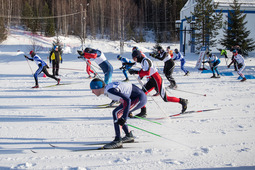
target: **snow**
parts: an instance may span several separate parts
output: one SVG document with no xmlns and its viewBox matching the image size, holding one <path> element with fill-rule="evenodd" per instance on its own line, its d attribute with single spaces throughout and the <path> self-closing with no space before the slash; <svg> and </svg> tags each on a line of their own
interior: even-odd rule
<svg viewBox="0 0 255 170">
<path fill-rule="evenodd" d="M 186 78 L 180 68 L 180 63 L 176 62 L 176 67 L 173 75 L 176 80 L 179 89 L 187 92 L 171 90 L 167 92 L 170 96 L 185 98 L 189 99 L 188 110 L 196 110 L 217 108 L 221 110 L 188 114 L 171 118 L 156 120 L 155 119 L 179 113 L 181 109 L 181 105 L 174 103 L 166 103 L 159 97 L 148 97 L 147 109 L 148 113 L 148 119 L 161 123 L 161 125 L 140 119 L 128 119 L 128 123 L 132 125 L 160 135 L 159 137 L 134 128 L 130 127 L 136 137 L 136 143 L 124 144 L 124 149 L 92 151 L 72 152 L 74 150 L 95 147 L 87 144 L 98 141 L 113 141 L 114 133 L 111 108 L 103 109 L 95 109 L 96 105 L 108 103 L 112 100 L 104 96 L 97 97 L 90 92 L 89 85 L 90 79 L 86 79 L 87 75 L 84 69 L 86 65 L 84 61 L 77 58 L 77 49 L 81 49 L 79 39 L 75 37 L 60 37 L 65 47 L 60 73 L 61 82 L 68 85 L 46 87 L 56 83 L 54 79 L 39 77 L 40 89 L 32 89 L 34 82 L 31 71 L 35 71 L 38 67 L 33 62 L 25 60 L 23 54 L 28 54 L 35 43 L 38 54 L 46 61 L 54 38 L 50 38 L 39 36 L 32 38 L 30 34 L 22 30 L 12 29 L 7 40 L 0 45 L 0 111 L 0 169 L 75 169 L 79 170 L 100 169 L 206 169 L 255 169 L 255 117 L 254 113 L 255 107 L 254 101 L 255 95 L 255 79 L 249 79 L 245 82 L 239 82 L 237 73 L 233 71 L 233 67 L 228 69 L 224 58 L 221 58 L 221 63 L 219 67 L 219 72 L 233 72 L 234 76 L 223 76 L 219 79 L 211 79 L 211 74 L 204 74 L 194 68 L 199 54 L 186 54 L 186 68 L 192 73 Z M 102 50 L 114 68 L 113 81 L 123 80 L 124 76 L 120 70 L 121 63 L 115 59 L 119 52 L 119 41 L 99 40 L 86 39 L 87 46 Z M 155 44 L 154 42 L 136 43 L 131 41 L 125 43 L 125 51 L 123 56 L 131 58 L 131 50 L 133 46 L 138 46 L 147 56 Z M 247 65 L 244 74 L 255 75 L 255 59 L 253 54 L 245 59 Z M 163 63 L 158 60 L 154 60 L 154 64 L 162 71 Z M 130 76 L 130 82 L 139 85 L 135 77 Z M 178 47 L 178 43 L 169 45 L 173 49 Z M 95 67 L 96 71 L 103 77 L 102 71 Z M 162 74 L 166 87 L 169 83 Z M 170 44 L 162 44 L 165 48 Z M 57 146 L 52 148 L 49 144 Z"/>
</svg>

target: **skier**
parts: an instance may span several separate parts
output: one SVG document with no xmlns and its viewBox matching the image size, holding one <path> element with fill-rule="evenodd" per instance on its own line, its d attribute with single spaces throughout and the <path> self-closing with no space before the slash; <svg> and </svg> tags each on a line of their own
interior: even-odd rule
<svg viewBox="0 0 255 170">
<path fill-rule="evenodd" d="M 34 73 L 35 85 L 35 86 L 31 88 L 39 88 L 38 80 L 38 76 L 41 72 L 45 73 L 45 75 L 51 78 L 56 80 L 58 85 L 60 83 L 60 79 L 55 77 L 54 75 L 50 75 L 47 70 L 47 68 L 49 68 L 47 64 L 37 55 L 34 53 L 36 52 L 30 51 L 30 53 L 29 53 L 31 57 L 30 59 L 28 56 L 24 55 L 25 57 L 26 58 L 32 61 L 36 61 L 35 62 L 38 66 L 39 67 L 37 71 Z"/>
<path fill-rule="evenodd" d="M 85 59 L 94 59 L 94 60 L 99 66 L 103 71 L 104 75 L 104 82 L 107 84 L 111 82 L 112 80 L 113 67 L 112 66 L 106 58 L 104 54 L 104 53 L 99 50 L 94 49 L 90 48 L 87 48 L 83 51 L 85 52 L 77 51 L 80 54 L 78 55 L 82 55 Z"/>
<path fill-rule="evenodd" d="M 132 56 L 134 61 L 140 63 L 142 67 L 139 71 L 131 69 L 129 69 L 129 73 L 132 74 L 138 74 L 140 79 L 141 79 L 145 76 L 146 76 L 148 80 L 146 84 L 143 87 L 143 91 L 144 91 L 146 95 L 151 91 L 154 89 L 155 89 L 157 93 L 159 93 L 162 99 L 166 102 L 173 102 L 180 103 L 182 106 L 182 113 L 186 111 L 188 102 L 188 101 L 189 100 L 180 98 L 172 97 L 168 96 L 165 89 L 163 80 L 159 74 L 157 70 L 154 66 L 152 62 L 149 58 L 143 56 L 139 50 L 137 50 L 132 52 Z M 142 107 L 144 108 L 141 108 L 141 113 L 135 116 L 143 117 L 146 117 L 146 107 Z"/>
<path fill-rule="evenodd" d="M 129 131 L 127 123 L 126 123 L 129 112 L 132 111 L 139 109 L 145 105 L 147 101 L 147 97 L 143 91 L 140 88 L 133 84 L 121 82 L 113 82 L 106 85 L 101 79 L 96 78 L 92 80 L 90 84 L 90 88 L 95 95 L 99 96 L 103 94 L 110 98 L 110 99 L 119 101 L 121 104 L 114 109 L 112 113 L 113 117 L 115 133 L 115 139 L 110 143 L 103 146 L 103 148 L 107 149 L 120 148 L 122 147 L 122 143 L 129 143 L 134 142 L 134 137 L 131 131 Z M 121 126 L 126 135 L 125 137 L 121 138 L 120 127 Z"/>
<path fill-rule="evenodd" d="M 58 76 L 59 74 L 59 65 L 60 61 L 62 63 L 63 61 L 61 55 L 61 53 L 58 49 L 60 48 L 56 45 L 55 44 L 54 49 L 55 50 L 51 51 L 49 59 L 50 63 L 52 62 L 52 70 L 53 76 Z"/>
<path fill-rule="evenodd" d="M 157 54 L 153 53 L 150 53 L 149 55 L 154 58 L 158 59 L 164 62 L 164 67 L 163 71 L 166 77 L 170 83 L 169 88 L 176 89 L 177 87 L 176 83 L 172 75 L 172 74 L 174 70 L 175 64 L 173 60 L 170 56 L 168 52 L 165 52 L 161 46 L 158 46 L 157 49 L 158 54 L 157 52 Z"/>
<path fill-rule="evenodd" d="M 175 49 L 174 52 L 176 53 L 176 57 L 172 60 L 176 61 L 174 60 L 180 60 L 181 62 L 181 69 L 184 71 L 185 75 L 183 76 L 188 76 L 189 75 L 189 71 L 187 71 L 184 67 L 186 60 L 185 62 L 184 56 L 177 50 L 179 49 Z"/>
<path fill-rule="evenodd" d="M 97 74 L 95 73 L 94 72 L 91 68 L 91 63 L 90 59 L 87 59 L 87 62 L 86 71 L 89 76 L 88 78 L 92 78 L 90 74 L 91 73 L 95 74 L 94 75 L 93 79 L 94 78 L 95 78 Z"/>
<path fill-rule="evenodd" d="M 173 54 L 173 50 L 170 49 L 170 46 L 168 46 L 166 50 L 169 54 L 172 59 L 174 55 Z"/>
<path fill-rule="evenodd" d="M 119 59 L 122 63 L 122 67 L 119 68 L 123 71 L 123 73 L 126 79 L 122 81 L 125 81 L 123 82 L 129 81 L 128 75 L 127 74 L 127 70 L 128 70 L 133 66 L 128 65 L 128 63 L 131 64 L 133 63 L 128 59 L 119 55 L 117 57 L 118 61 Z"/>
<path fill-rule="evenodd" d="M 104 80 L 105 84 L 108 84 L 112 82 L 112 78 L 113 68 L 112 66 L 106 58 L 104 54 L 104 53 L 99 50 L 93 49 L 88 47 L 84 50 L 83 54 L 81 51 L 76 51 L 86 59 L 94 59 L 94 60 L 99 66 L 103 71 L 104 75 Z M 117 102 L 115 101 L 111 101 L 111 103 L 109 105 L 111 106 Z"/>
<path fill-rule="evenodd" d="M 203 61 L 203 63 L 209 63 L 210 67 L 212 71 L 213 75 L 211 78 L 220 78 L 220 76 L 218 70 L 218 65 L 219 65 L 221 61 L 220 60 L 216 55 L 212 55 L 212 53 L 208 52 L 207 51 L 206 55 L 208 58 L 208 60 L 207 61 Z M 215 71 L 217 74 L 217 76 L 215 76 Z"/>
<path fill-rule="evenodd" d="M 229 69 L 231 65 L 235 62 L 237 63 L 238 69 L 237 67 L 237 72 L 242 78 L 241 82 L 246 81 L 246 79 L 244 75 L 242 73 L 245 67 L 244 58 L 243 59 L 242 55 L 238 54 L 238 52 L 235 48 L 232 52 L 233 52 L 233 55 L 234 57 L 230 64 L 228 66 Z"/>
</svg>

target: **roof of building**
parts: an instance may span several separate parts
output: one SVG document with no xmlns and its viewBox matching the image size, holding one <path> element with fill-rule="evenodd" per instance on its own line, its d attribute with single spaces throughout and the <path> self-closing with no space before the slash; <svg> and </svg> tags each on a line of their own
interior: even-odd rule
<svg viewBox="0 0 255 170">
<path fill-rule="evenodd" d="M 255 8 L 255 0 L 237 0 L 239 1 L 237 2 L 242 4 L 241 7 L 244 7 Z M 219 6 L 223 7 L 228 6 L 234 3 L 232 2 L 235 0 L 213 0 L 216 4 L 218 1 L 219 5 Z M 188 0 L 184 7 L 183 6 L 182 10 L 186 8 L 190 8 L 190 7 L 195 5 L 196 4 L 196 0 Z"/>
</svg>

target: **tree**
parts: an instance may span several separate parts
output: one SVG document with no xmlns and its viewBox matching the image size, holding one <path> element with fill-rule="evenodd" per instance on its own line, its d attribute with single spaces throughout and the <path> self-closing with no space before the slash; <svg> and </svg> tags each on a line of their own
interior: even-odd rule
<svg viewBox="0 0 255 170">
<path fill-rule="evenodd" d="M 47 26 L 43 26 L 44 30 L 46 36 L 53 36 L 55 35 L 54 20 L 53 18 L 47 18 L 49 19 L 45 19 L 44 22 L 44 24 Z M 50 11 L 47 3 L 45 1 L 45 3 L 42 10 L 43 11 L 42 13 L 44 17 L 49 17 L 50 15 Z"/>
<path fill-rule="evenodd" d="M 222 26 L 222 11 L 221 11 L 217 13 L 216 14 L 215 9 L 217 9 L 219 3 L 214 3 L 213 0 L 196 0 L 196 5 L 194 9 L 194 12 L 191 12 L 192 16 L 194 17 L 196 22 L 195 27 L 196 32 L 192 35 L 195 36 L 195 45 L 197 45 L 197 49 L 200 50 L 202 46 L 206 46 L 206 48 L 213 47 L 215 47 L 217 42 L 216 36 L 219 34 L 218 31 Z M 189 24 L 193 20 L 189 18 L 188 18 L 187 19 Z"/>
<path fill-rule="evenodd" d="M 224 38 L 220 41 L 222 45 L 228 49 L 231 49 L 232 46 L 239 45 L 241 48 L 244 54 L 244 55 L 248 55 L 248 51 L 253 51 L 255 48 L 254 42 L 252 38 L 248 38 L 250 33 L 245 26 L 247 23 L 247 21 L 245 21 L 246 16 L 247 15 L 242 13 L 244 12 L 240 10 L 241 3 L 238 3 L 238 0 L 234 0 L 233 3 L 234 4 L 229 6 L 233 9 L 228 11 L 230 12 L 229 13 L 228 20 L 224 23 L 229 26 L 226 28 L 224 28 Z"/>
<path fill-rule="evenodd" d="M 7 37 L 7 33 L 4 23 L 4 19 L 0 17 L 0 43 L 6 39 Z"/>
</svg>

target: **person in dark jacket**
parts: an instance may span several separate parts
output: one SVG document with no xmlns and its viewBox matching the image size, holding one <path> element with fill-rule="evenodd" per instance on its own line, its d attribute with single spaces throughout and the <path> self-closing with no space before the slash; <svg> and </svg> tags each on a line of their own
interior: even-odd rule
<svg viewBox="0 0 255 170">
<path fill-rule="evenodd" d="M 59 47 L 58 46 L 54 46 L 54 49 L 50 54 L 49 60 L 51 64 L 52 61 L 52 70 L 53 76 L 58 76 L 59 74 L 59 65 L 60 61 L 62 64 L 62 59 L 60 51 L 58 49 Z"/>
<path fill-rule="evenodd" d="M 164 69 L 163 71 L 166 77 L 170 83 L 171 84 L 167 87 L 174 89 L 177 88 L 176 82 L 175 81 L 172 75 L 172 74 L 174 70 L 175 64 L 173 60 L 170 56 L 168 52 L 164 51 L 162 47 L 160 45 L 157 49 L 158 54 L 152 53 L 149 54 L 149 55 L 154 58 L 158 59 L 164 62 Z"/>
</svg>

